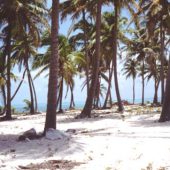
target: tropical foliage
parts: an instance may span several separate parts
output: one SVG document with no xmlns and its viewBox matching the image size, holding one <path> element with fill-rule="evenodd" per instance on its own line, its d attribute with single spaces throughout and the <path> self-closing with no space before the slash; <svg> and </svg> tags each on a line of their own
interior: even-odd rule
<svg viewBox="0 0 170 170">
<path fill-rule="evenodd" d="M 3 109 L 1 109 L 1 113 L 5 115 L 5 119 L 11 119 L 11 102 L 15 97 L 27 75 L 30 97 L 29 109 L 31 114 L 35 114 L 38 109 L 37 94 L 32 76 L 32 70 L 37 71 L 36 79 L 44 72 L 49 79 L 46 123 L 45 126 L 45 131 L 49 128 L 56 128 L 56 110 L 63 114 L 63 101 L 70 92 L 70 101 L 69 108 L 72 109 L 76 107 L 75 102 L 74 91 L 76 84 L 75 77 L 79 77 L 84 79 L 82 86 L 87 92 L 87 98 L 83 109 L 81 113 L 77 118 L 91 117 L 91 109 L 112 107 L 113 86 L 114 84 L 118 110 L 121 114 L 124 110 L 119 84 L 119 62 L 123 67 L 121 73 L 128 78 L 132 78 L 133 105 L 135 102 L 135 79 L 141 79 L 141 104 L 145 105 L 145 91 L 148 81 L 154 82 L 153 104 L 157 104 L 161 102 L 163 109 L 160 121 L 170 120 L 169 88 L 170 76 L 169 70 L 170 24 L 170 4 L 168 0 L 131 1 L 127 0 L 116 1 L 102 0 L 94 1 L 90 0 L 86 1 L 82 0 L 68 0 L 61 2 L 57 0 L 52 0 L 52 8 L 48 10 L 46 1 L 40 0 L 33 0 L 29 1 L 21 0 L 0 0 L 0 64 L 0 94 L 2 98 Z M 22 78 L 14 94 L 11 94 L 12 82 L 16 77 L 13 72 L 17 67 L 22 74 Z M 64 24 L 68 17 L 72 22 L 67 35 L 62 35 L 59 31 L 60 17 L 61 15 L 61 22 Z M 160 102 L 158 93 L 161 86 L 161 100 Z M 125 18 L 122 14 L 125 12 L 129 14 Z M 63 92 L 66 85 L 66 94 Z"/>
</svg>

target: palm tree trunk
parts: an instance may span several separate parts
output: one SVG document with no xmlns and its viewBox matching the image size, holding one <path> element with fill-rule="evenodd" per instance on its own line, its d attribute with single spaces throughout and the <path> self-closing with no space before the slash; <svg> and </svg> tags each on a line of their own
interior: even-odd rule
<svg viewBox="0 0 170 170">
<path fill-rule="evenodd" d="M 6 88 L 5 84 L 3 84 L 0 86 L 2 94 L 3 105 L 4 107 L 3 106 L 3 110 L 1 114 L 2 115 L 4 115 L 6 111 L 6 89 L 4 88 Z M 2 64 L 1 62 L 2 66 L 0 68 L 0 72 L 3 79 L 5 80 L 5 72 L 6 58 L 6 51 L 4 51 L 2 57 Z"/>
<path fill-rule="evenodd" d="M 1 87 L 3 99 L 4 107 L 6 107 L 6 93 L 5 86 L 3 84 Z"/>
<path fill-rule="evenodd" d="M 48 95 L 46 119 L 45 124 L 44 133 L 50 128 L 56 129 L 56 116 L 57 98 L 57 88 L 58 70 L 58 57 L 59 59 L 58 50 L 58 30 L 59 12 L 59 0 L 53 0 L 52 3 L 52 11 L 51 16 L 52 14 L 51 34 L 51 48 L 50 67 L 49 79 L 48 90 Z"/>
<path fill-rule="evenodd" d="M 60 91 L 61 86 L 59 86 L 58 89 L 59 92 L 57 98 L 57 105 L 56 106 L 57 110 L 58 110 L 60 102 L 61 90 Z"/>
<path fill-rule="evenodd" d="M 86 27 L 86 23 L 85 10 L 83 10 L 83 16 L 84 30 L 84 43 L 85 51 L 86 65 L 86 74 L 87 88 L 87 95 L 88 97 L 89 87 L 89 60 L 88 55 L 87 40 L 87 36 Z"/>
<path fill-rule="evenodd" d="M 113 32 L 114 30 L 113 37 L 114 35 L 113 40 L 113 56 L 114 72 L 115 88 L 117 98 L 118 106 L 118 111 L 122 112 L 124 109 L 121 99 L 120 93 L 119 91 L 119 87 L 117 73 L 117 36 L 118 32 L 117 28 L 118 22 L 118 12 L 117 5 L 117 1 L 114 1 L 115 13 L 115 23 L 114 28 Z"/>
<path fill-rule="evenodd" d="M 133 76 L 133 105 L 135 102 L 135 78 Z"/>
<path fill-rule="evenodd" d="M 95 93 L 95 90 L 97 86 L 98 76 L 99 69 L 100 53 L 100 39 L 101 31 L 100 33 L 101 29 L 101 10 L 102 2 L 103 1 L 99 0 L 97 2 L 97 8 L 96 25 L 96 43 L 95 58 L 93 64 L 94 62 L 93 71 L 92 80 L 89 91 L 86 101 L 85 105 L 81 113 L 78 117 L 78 118 L 91 117 L 91 113 L 93 102 L 94 97 Z"/>
<path fill-rule="evenodd" d="M 63 113 L 62 105 L 63 93 L 63 88 L 64 82 L 63 84 L 64 79 L 62 75 L 61 83 L 60 92 L 60 97 L 59 100 L 60 100 L 59 104 L 60 102 L 59 107 L 59 113 Z"/>
<path fill-rule="evenodd" d="M 35 88 L 33 80 L 31 75 L 30 73 L 31 83 L 32 87 L 34 96 L 35 108 L 35 112 L 39 111 L 38 110 L 37 97 Z"/>
<path fill-rule="evenodd" d="M 100 81 L 98 77 L 96 92 L 96 98 L 95 109 L 98 109 L 99 108 L 100 94 Z"/>
<path fill-rule="evenodd" d="M 11 27 L 9 24 L 7 39 L 6 51 L 5 49 L 7 56 L 7 101 L 6 112 L 6 116 L 5 116 L 7 120 L 8 120 L 12 119 L 11 112 L 11 28 L 9 27 Z"/>
<path fill-rule="evenodd" d="M 165 97 L 163 103 L 163 105 L 161 115 L 159 121 L 159 122 L 163 122 L 168 121 L 170 120 L 170 61 L 169 63 L 167 77 L 165 92 L 164 96 L 165 94 Z"/>
<path fill-rule="evenodd" d="M 25 74 L 27 70 L 25 69 L 23 74 L 22 79 L 19 84 L 12 97 L 11 98 L 11 102 L 13 100 L 20 88 L 24 80 Z"/>
<path fill-rule="evenodd" d="M 156 86 L 157 82 L 156 84 L 156 79 L 155 77 L 154 84 L 154 88 L 155 92 L 154 93 L 153 104 L 156 104 L 157 103 L 156 99 L 157 100 L 156 88 L 157 84 Z"/>
<path fill-rule="evenodd" d="M 109 94 L 110 98 L 110 105 L 112 108 L 112 100 L 111 89 L 110 90 L 110 96 Z"/>
<path fill-rule="evenodd" d="M 163 27 L 163 23 L 161 22 L 163 22 L 161 18 L 160 34 L 161 47 L 161 51 L 160 55 L 161 59 L 161 74 L 160 72 L 161 80 L 161 104 L 163 104 L 164 96 L 164 38 Z"/>
<path fill-rule="evenodd" d="M 73 87 L 74 86 L 70 85 L 71 97 L 70 103 L 70 107 L 68 108 L 73 109 L 75 107 L 74 102 L 74 96 L 73 91 Z"/>
<path fill-rule="evenodd" d="M 105 100 L 103 107 L 103 109 L 106 109 L 107 108 L 107 104 L 109 96 L 111 93 L 111 84 L 113 72 L 113 63 L 112 61 L 111 68 L 110 70 L 109 68 L 109 76 L 108 87 Z"/>
<path fill-rule="evenodd" d="M 1 89 L 3 101 L 3 107 L 4 105 L 2 113 L 0 115 L 4 115 L 6 111 L 6 95 L 5 86 L 3 85 L 1 85 Z"/>
<path fill-rule="evenodd" d="M 158 92 L 159 82 L 161 81 L 157 80 L 156 79 L 155 77 L 155 90 L 153 102 L 155 104 L 159 103 L 158 102 Z"/>
<path fill-rule="evenodd" d="M 26 67 L 28 79 L 30 93 L 31 103 L 30 110 L 30 114 L 35 114 L 34 102 L 33 89 L 32 88 L 31 77 L 29 68 L 28 61 L 26 61 Z"/>
<path fill-rule="evenodd" d="M 144 68 L 145 70 L 144 65 L 144 61 L 143 59 L 142 72 L 142 105 L 144 105 L 144 98 L 145 88 L 143 87 L 145 87 L 144 74 Z"/>
</svg>

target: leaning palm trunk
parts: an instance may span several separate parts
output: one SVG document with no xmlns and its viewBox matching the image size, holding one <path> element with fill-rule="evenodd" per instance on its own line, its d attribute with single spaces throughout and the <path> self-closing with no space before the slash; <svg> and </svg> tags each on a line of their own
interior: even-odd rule
<svg viewBox="0 0 170 170">
<path fill-rule="evenodd" d="M 119 87 L 117 73 L 117 36 L 118 32 L 117 28 L 118 22 L 118 12 L 117 5 L 117 1 L 114 1 L 115 11 L 115 21 L 114 30 L 113 30 L 114 32 L 113 37 L 114 35 L 113 40 L 113 57 L 114 73 L 115 89 L 117 98 L 118 106 L 118 111 L 122 112 L 124 109 L 121 99 L 120 93 L 119 91 Z"/>
<path fill-rule="evenodd" d="M 110 88 L 110 92 L 109 99 L 110 105 L 112 108 L 112 99 L 111 90 Z"/>
<path fill-rule="evenodd" d="M 57 98 L 57 102 L 56 106 L 57 110 L 59 108 L 60 100 L 61 92 L 60 87 L 58 87 L 58 91 L 59 91 Z"/>
<path fill-rule="evenodd" d="M 33 89 L 32 88 L 31 77 L 29 68 L 28 61 L 26 61 L 26 67 L 28 79 L 30 93 L 31 103 L 30 110 L 30 114 L 34 114 L 35 113 L 34 102 Z"/>
<path fill-rule="evenodd" d="M 56 116 L 57 98 L 57 92 L 58 66 L 58 57 L 59 59 L 58 50 L 58 30 L 59 12 L 59 0 L 53 0 L 52 3 L 52 11 L 51 16 L 52 14 L 51 34 L 51 48 L 50 67 L 49 77 L 48 92 L 47 107 L 46 120 L 45 122 L 44 135 L 48 129 L 51 128 L 56 129 Z"/>
<path fill-rule="evenodd" d="M 101 32 L 100 34 L 101 28 L 101 7 L 102 1 L 100 0 L 98 0 L 97 4 L 97 8 L 96 25 L 96 46 L 95 57 L 94 62 L 92 79 L 88 95 L 86 101 L 85 105 L 81 113 L 78 117 L 78 118 L 91 117 L 91 112 L 94 98 L 95 94 L 95 90 L 97 86 L 98 76 L 99 69 L 100 53 L 100 38 Z"/>
<path fill-rule="evenodd" d="M 25 75 L 26 71 L 26 68 L 23 74 L 22 79 L 19 84 L 12 97 L 11 96 L 11 101 L 14 99 L 20 88 L 24 80 Z"/>
<path fill-rule="evenodd" d="M 170 120 L 170 63 L 169 61 L 168 72 L 167 79 L 164 97 L 165 97 L 164 99 L 161 115 L 159 121 L 159 122 L 163 122 L 168 121 Z"/>
<path fill-rule="evenodd" d="M 35 112 L 39 111 L 38 110 L 37 97 L 35 88 L 33 80 L 31 75 L 30 73 L 31 83 L 32 87 L 34 96 L 35 108 Z"/>
<path fill-rule="evenodd" d="M 109 69 L 110 71 L 109 72 L 109 76 L 108 87 L 105 100 L 103 107 L 103 109 L 106 109 L 107 107 L 108 99 L 111 93 L 111 84 L 113 72 L 113 63 L 112 61 L 111 69 Z"/>
</svg>

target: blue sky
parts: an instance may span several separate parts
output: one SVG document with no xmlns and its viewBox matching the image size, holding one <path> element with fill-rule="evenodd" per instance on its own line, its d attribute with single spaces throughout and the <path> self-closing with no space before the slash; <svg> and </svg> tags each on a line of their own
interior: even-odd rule
<svg viewBox="0 0 170 170">
<path fill-rule="evenodd" d="M 132 79 L 127 79 L 123 76 L 121 72 L 122 64 L 118 64 L 119 70 L 119 75 L 118 73 L 120 92 L 123 100 L 124 99 L 131 99 L 132 97 Z M 42 75 L 34 81 L 35 86 L 37 94 L 38 102 L 39 103 L 46 103 L 47 101 L 48 77 L 44 78 L 45 74 L 43 75 Z M 20 104 L 22 104 L 24 99 L 30 99 L 28 84 L 28 82 L 26 78 L 19 92 L 13 101 L 13 105 Z M 82 85 L 84 79 L 80 79 L 78 75 L 76 78 L 75 76 L 75 90 L 74 88 L 75 101 L 85 101 L 86 97 L 86 90 L 81 91 Z M 145 94 L 146 98 L 153 98 L 154 92 L 154 86 L 153 81 L 149 81 L 151 82 L 146 83 L 146 87 Z M 60 24 L 60 28 L 59 32 L 63 34 L 67 35 L 68 28 L 69 28 L 71 24 L 71 20 L 67 19 L 63 24 Z M 137 77 L 136 84 L 136 99 L 140 99 L 141 97 L 141 79 Z M 12 86 L 12 94 L 15 90 L 19 82 L 17 83 L 13 83 Z M 113 85 L 112 92 L 113 98 L 114 100 L 116 99 L 114 87 Z M 22 73 L 18 73 L 15 68 L 15 73 L 20 77 L 22 77 Z M 129 14 L 124 9 L 123 14 L 125 16 L 129 16 Z M 69 101 L 70 97 L 69 93 L 68 96 L 64 101 Z M 37 71 L 33 71 L 32 74 L 34 77 Z M 66 92 L 66 88 L 64 88 L 64 93 Z M 111 7 L 106 9 L 111 10 Z M 104 81 L 103 83 L 107 86 L 107 85 Z M 114 86 L 114 81 L 112 83 Z M 50 2 L 48 5 L 50 6 Z"/>
</svg>

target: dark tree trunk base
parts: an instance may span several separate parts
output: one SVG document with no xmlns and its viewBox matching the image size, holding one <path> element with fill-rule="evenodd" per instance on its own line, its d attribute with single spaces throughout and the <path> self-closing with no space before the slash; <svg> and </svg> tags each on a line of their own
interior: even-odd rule
<svg viewBox="0 0 170 170">
<path fill-rule="evenodd" d="M 70 107 L 69 110 L 75 110 L 75 107 Z"/>
<path fill-rule="evenodd" d="M 59 114 L 63 114 L 65 112 L 63 111 L 65 110 L 61 109 L 56 113 Z"/>
<path fill-rule="evenodd" d="M 118 106 L 118 107 L 117 111 L 121 113 L 125 112 L 124 111 L 124 109 L 123 104 L 122 106 Z"/>
<path fill-rule="evenodd" d="M 161 118 L 161 120 L 160 118 L 158 122 L 161 122 L 159 123 L 170 121 L 170 118 Z"/>
<path fill-rule="evenodd" d="M 109 109 L 113 108 L 108 106 L 103 106 L 101 109 L 102 110 Z"/>
<path fill-rule="evenodd" d="M 158 122 L 162 123 L 163 122 L 170 121 L 170 118 L 168 117 L 163 117 L 165 118 L 160 118 Z"/>
<path fill-rule="evenodd" d="M 4 117 L 0 117 L 0 121 L 6 121 L 15 120 L 15 119 L 11 117 L 3 116 Z"/>
<path fill-rule="evenodd" d="M 82 119 L 87 118 L 91 118 L 91 115 L 86 114 L 82 113 L 78 115 L 74 118 L 77 119 Z"/>
</svg>

